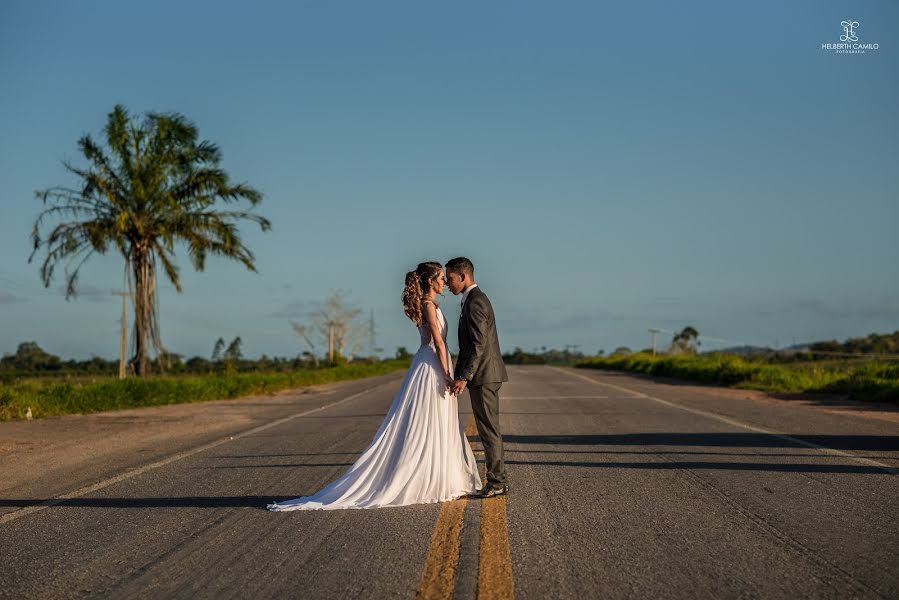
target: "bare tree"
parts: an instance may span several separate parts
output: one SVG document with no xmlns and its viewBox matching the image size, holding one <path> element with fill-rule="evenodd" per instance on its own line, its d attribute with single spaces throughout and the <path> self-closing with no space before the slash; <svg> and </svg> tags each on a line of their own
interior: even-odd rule
<svg viewBox="0 0 899 600">
<path fill-rule="evenodd" d="M 315 346 L 309 337 L 319 337 L 328 349 L 328 360 L 333 363 L 335 354 L 346 357 L 352 357 L 359 353 L 367 337 L 368 331 L 368 324 L 358 322 L 357 318 L 363 310 L 348 302 L 349 291 L 337 291 L 323 301 L 318 308 L 311 313 L 308 325 L 291 321 L 294 331 L 303 337 L 314 353 Z"/>
<path fill-rule="evenodd" d="M 311 332 L 309 326 L 299 323 L 295 321 L 290 321 L 291 325 L 295 332 L 303 338 L 309 347 L 311 354 L 315 355 L 315 346 L 311 340 L 309 336 Z"/>
<path fill-rule="evenodd" d="M 672 343 L 668 350 L 668 354 L 679 354 L 684 353 L 695 354 L 700 343 L 697 339 L 699 335 L 698 331 L 693 326 L 686 326 L 681 332 L 676 334 L 672 339 Z"/>
</svg>

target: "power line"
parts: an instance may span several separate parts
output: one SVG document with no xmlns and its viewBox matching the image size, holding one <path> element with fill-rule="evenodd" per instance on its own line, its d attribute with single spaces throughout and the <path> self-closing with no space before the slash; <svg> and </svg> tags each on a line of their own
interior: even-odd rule
<svg viewBox="0 0 899 600">
<path fill-rule="evenodd" d="M 45 296 L 49 296 L 58 298 L 63 295 L 59 292 L 55 292 L 34 282 L 27 282 L 19 278 L 0 272 L 0 284 L 8 289 L 15 294 L 35 294 Z"/>
</svg>

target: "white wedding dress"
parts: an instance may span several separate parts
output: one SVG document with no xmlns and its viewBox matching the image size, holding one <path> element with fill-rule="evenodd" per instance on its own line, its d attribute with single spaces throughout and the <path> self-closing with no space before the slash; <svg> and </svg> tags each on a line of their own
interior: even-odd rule
<svg viewBox="0 0 899 600">
<path fill-rule="evenodd" d="M 346 473 L 313 495 L 267 505 L 271 511 L 353 509 L 382 507 L 446 501 L 475 492 L 481 485 L 475 460 L 457 412 L 457 398 L 447 391 L 442 367 L 428 326 L 419 326 L 421 344 L 385 418 L 371 443 Z M 441 310 L 436 308 L 441 334 L 446 342 L 447 324 Z M 452 365 L 448 354 L 447 359 L 452 372 Z"/>
</svg>

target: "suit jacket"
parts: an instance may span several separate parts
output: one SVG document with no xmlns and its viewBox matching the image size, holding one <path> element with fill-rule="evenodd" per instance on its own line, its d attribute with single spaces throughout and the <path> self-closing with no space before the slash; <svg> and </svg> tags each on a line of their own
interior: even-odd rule
<svg viewBox="0 0 899 600">
<path fill-rule="evenodd" d="M 479 286 L 470 291 L 463 307 L 458 327 L 459 345 L 459 355 L 456 363 L 454 377 L 463 379 L 467 379 L 470 385 L 481 385 L 508 381 L 507 373 L 503 362 L 496 329 L 495 318 L 491 303 Z"/>
</svg>

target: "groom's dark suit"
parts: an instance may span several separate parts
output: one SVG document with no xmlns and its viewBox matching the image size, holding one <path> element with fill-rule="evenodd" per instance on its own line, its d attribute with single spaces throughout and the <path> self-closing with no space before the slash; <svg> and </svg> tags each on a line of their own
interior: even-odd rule
<svg viewBox="0 0 899 600">
<path fill-rule="evenodd" d="M 499 388 L 508 378 L 501 354 L 492 305 L 484 292 L 475 286 L 468 293 L 463 305 L 458 328 L 459 352 L 454 375 L 456 379 L 466 379 L 471 398 L 473 412 L 480 439 L 484 447 L 487 469 L 487 483 L 507 483 L 503 459 L 503 451 L 499 420 Z"/>
</svg>

